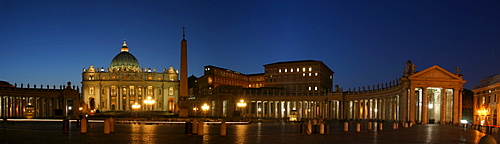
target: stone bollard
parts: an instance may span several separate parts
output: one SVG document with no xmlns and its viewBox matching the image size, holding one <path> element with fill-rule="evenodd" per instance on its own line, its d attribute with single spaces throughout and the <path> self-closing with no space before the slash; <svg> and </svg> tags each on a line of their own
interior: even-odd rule
<svg viewBox="0 0 500 144">
<path fill-rule="evenodd" d="M 312 134 L 312 124 L 311 123 L 307 123 L 307 134 Z"/>
<path fill-rule="evenodd" d="M 344 125 L 344 131 L 347 132 L 348 131 L 348 127 L 349 123 L 347 122 L 345 122 Z"/>
<path fill-rule="evenodd" d="M 204 130 L 203 132 L 204 128 L 204 124 L 203 120 L 200 120 L 198 123 L 198 135 L 204 135 Z"/>
<path fill-rule="evenodd" d="M 63 120 L 63 131 L 67 132 L 68 130 L 69 132 L 69 119 L 65 118 Z"/>
<path fill-rule="evenodd" d="M 372 122 L 368 122 L 368 130 L 372 130 Z"/>
<path fill-rule="evenodd" d="M 114 126 L 115 120 L 113 117 L 112 117 L 108 118 L 108 119 L 110 126 L 110 133 L 114 133 L 114 128 L 115 130 Z"/>
<path fill-rule="evenodd" d="M 84 133 L 83 134 L 87 133 L 87 122 L 88 122 L 86 117 L 83 117 L 81 120 L 80 129 L 80 133 Z"/>
<path fill-rule="evenodd" d="M 188 135 L 192 135 L 192 131 L 193 127 L 192 129 L 192 123 L 190 121 L 186 121 L 185 124 L 185 134 Z"/>
<path fill-rule="evenodd" d="M 197 132 L 198 124 L 198 120 L 196 119 L 194 119 L 192 125 L 193 125 L 192 128 L 192 134 L 196 135 L 198 131 Z"/>
<path fill-rule="evenodd" d="M 110 134 L 110 122 L 109 118 L 105 118 L 107 119 L 104 119 L 104 134 Z"/>
<path fill-rule="evenodd" d="M 378 128 L 380 132 L 381 131 L 383 130 L 383 123 L 379 123 L 379 124 Z"/>
<path fill-rule="evenodd" d="M 220 135 L 222 136 L 226 136 L 226 124 L 225 120 L 222 120 L 221 125 Z"/>
<path fill-rule="evenodd" d="M 324 134 L 324 124 L 322 123 L 320 123 L 319 128 L 319 134 Z"/>
<path fill-rule="evenodd" d="M 356 132 L 360 132 L 360 127 L 361 127 L 359 122 L 358 124 L 357 122 L 356 127 Z"/>
</svg>

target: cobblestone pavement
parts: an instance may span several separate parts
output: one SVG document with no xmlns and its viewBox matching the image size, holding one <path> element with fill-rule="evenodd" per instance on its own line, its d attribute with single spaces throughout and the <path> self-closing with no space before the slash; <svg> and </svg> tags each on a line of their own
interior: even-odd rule
<svg viewBox="0 0 500 144">
<path fill-rule="evenodd" d="M 184 135 L 185 126 L 182 124 L 150 125 L 140 124 L 115 124 L 115 132 L 110 134 L 104 134 L 103 123 L 89 123 L 88 133 L 84 134 L 80 133 L 76 123 L 71 123 L 69 132 L 62 131 L 63 127 L 61 122 L 2 122 L 0 126 L 0 143 L 109 143 L 204 143 L 208 144 L 213 143 L 263 143 L 284 144 L 305 143 L 309 144 L 322 143 L 381 143 L 385 144 L 396 143 L 477 143 L 485 134 L 478 131 L 457 126 L 431 124 L 427 125 L 417 125 L 407 128 L 392 129 L 392 125 L 385 125 L 381 131 L 370 130 L 366 127 L 366 123 L 362 124 L 361 132 L 355 132 L 355 123 L 350 123 L 349 132 L 343 132 L 343 123 L 329 123 L 330 133 L 321 135 L 319 134 L 300 134 L 300 124 L 294 123 L 255 123 L 247 125 L 227 125 L 227 136 L 220 136 L 220 125 L 204 125 L 204 131 L 205 135 L 201 136 L 197 135 Z"/>
</svg>

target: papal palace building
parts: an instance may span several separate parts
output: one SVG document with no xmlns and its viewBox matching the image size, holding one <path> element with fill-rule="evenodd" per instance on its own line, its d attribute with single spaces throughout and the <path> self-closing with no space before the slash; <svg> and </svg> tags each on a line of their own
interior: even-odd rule
<svg viewBox="0 0 500 144">
<path fill-rule="evenodd" d="M 480 81 L 480 85 L 476 86 L 472 91 L 474 92 L 474 115 L 473 113 L 474 119 L 474 124 L 483 125 L 499 125 L 500 121 L 498 118 L 499 114 L 500 106 L 498 96 L 500 96 L 500 74 L 497 74 L 484 79 Z"/>
<path fill-rule="evenodd" d="M 86 104 L 89 111 L 98 111 L 102 112 L 111 111 L 126 111 L 133 110 L 132 107 L 134 104 L 141 105 L 142 110 L 164 111 L 176 113 L 179 93 L 179 84 L 178 71 L 171 67 L 160 72 L 155 69 L 145 68 L 141 68 L 137 59 L 129 51 L 125 40 L 120 53 L 113 58 L 109 68 L 97 68 L 91 65 L 88 69 L 83 69 L 82 78 L 82 101 Z M 144 102 L 147 100 L 155 100 L 154 104 L 149 105 Z"/>
<path fill-rule="evenodd" d="M 298 119 L 307 118 L 350 119 L 362 119 L 402 121 L 425 124 L 430 123 L 447 123 L 458 124 L 462 117 L 462 94 L 464 81 L 458 69 L 454 74 L 436 65 L 420 71 L 416 71 L 415 65 L 408 60 L 402 76 L 392 81 L 375 85 L 355 88 L 342 89 L 337 86 L 332 89 L 334 72 L 321 61 L 308 60 L 292 61 L 280 62 L 264 65 L 264 73 L 258 74 L 244 74 L 227 69 L 213 66 L 206 66 L 204 75 L 199 78 L 191 89 L 195 89 L 199 92 L 190 96 L 191 115 L 204 115 L 214 117 L 233 117 L 238 116 L 260 118 L 278 118 L 287 119 L 291 115 L 297 115 Z M 206 104 L 210 106 L 209 110 L 203 111 L 199 108 Z"/>
</svg>

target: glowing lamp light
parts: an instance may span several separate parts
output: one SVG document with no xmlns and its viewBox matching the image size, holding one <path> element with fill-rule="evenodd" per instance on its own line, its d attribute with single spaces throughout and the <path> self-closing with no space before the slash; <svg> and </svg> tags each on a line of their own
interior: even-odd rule
<svg viewBox="0 0 500 144">
<path fill-rule="evenodd" d="M 237 103 L 237 106 L 240 107 L 246 107 L 247 104 L 243 101 L 245 100 L 239 100 L 241 101 Z"/>
<path fill-rule="evenodd" d="M 136 102 L 133 106 L 132 104 L 132 108 L 134 109 L 138 109 L 142 106 L 137 103 Z"/>
<path fill-rule="evenodd" d="M 144 100 L 144 103 L 150 105 L 154 104 L 155 103 L 155 99 L 154 101 L 151 96 L 148 96 L 146 100 Z"/>
<path fill-rule="evenodd" d="M 202 107 L 202 109 L 203 111 L 207 111 L 209 108 L 209 106 L 205 103 Z"/>
</svg>

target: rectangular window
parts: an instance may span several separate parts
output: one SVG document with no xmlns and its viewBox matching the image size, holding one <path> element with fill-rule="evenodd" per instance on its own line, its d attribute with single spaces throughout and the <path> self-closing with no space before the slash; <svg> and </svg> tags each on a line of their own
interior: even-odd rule
<svg viewBox="0 0 500 144">
<path fill-rule="evenodd" d="M 126 95 L 127 94 L 127 90 L 124 86 L 122 93 L 122 95 Z"/>
<path fill-rule="evenodd" d="M 153 94 L 153 87 L 152 86 L 148 86 L 147 89 L 147 96 L 152 96 Z"/>
<path fill-rule="evenodd" d="M 135 95 L 135 87 L 133 86 L 131 86 L 129 87 L 130 91 L 130 95 Z"/>
<path fill-rule="evenodd" d="M 94 87 L 90 87 L 89 89 L 89 93 L 90 95 L 94 95 Z"/>
<path fill-rule="evenodd" d="M 174 95 L 174 88 L 173 87 L 169 87 L 169 95 Z"/>
<path fill-rule="evenodd" d="M 111 95 L 114 96 L 117 94 L 117 88 L 114 86 L 112 86 L 111 89 Z"/>
</svg>

